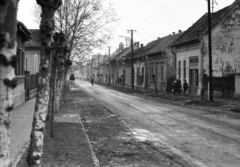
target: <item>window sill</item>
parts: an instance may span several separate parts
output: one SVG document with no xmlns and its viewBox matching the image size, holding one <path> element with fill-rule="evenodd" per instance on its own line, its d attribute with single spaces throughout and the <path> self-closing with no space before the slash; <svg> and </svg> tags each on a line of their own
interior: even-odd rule
<svg viewBox="0 0 240 167">
<path fill-rule="evenodd" d="M 25 76 L 23 75 L 17 75 L 16 78 L 18 79 L 25 78 Z"/>
</svg>

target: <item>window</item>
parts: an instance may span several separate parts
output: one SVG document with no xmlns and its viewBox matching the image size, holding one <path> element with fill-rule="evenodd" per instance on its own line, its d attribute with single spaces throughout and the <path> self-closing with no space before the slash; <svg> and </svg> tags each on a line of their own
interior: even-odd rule
<svg viewBox="0 0 240 167">
<path fill-rule="evenodd" d="M 186 79 L 186 61 L 182 62 L 184 63 L 184 67 L 183 71 L 184 69 L 184 73 L 183 76 L 184 74 L 184 79 Z"/>
<path fill-rule="evenodd" d="M 156 66 L 155 81 L 158 81 L 158 66 Z"/>
<path fill-rule="evenodd" d="M 17 65 L 15 69 L 15 74 L 18 76 L 23 76 L 24 74 L 24 67 L 25 53 L 22 51 L 23 50 L 18 48 L 17 53 Z"/>
<path fill-rule="evenodd" d="M 38 60 L 38 56 L 36 54 L 34 57 L 34 73 L 38 73 L 39 65 Z"/>
<path fill-rule="evenodd" d="M 198 62 L 198 57 L 192 57 L 189 59 L 189 63 L 192 64 L 197 64 Z"/>
<path fill-rule="evenodd" d="M 144 68 L 142 68 L 142 85 L 144 81 Z"/>
<path fill-rule="evenodd" d="M 178 64 L 178 77 L 180 80 L 181 76 L 181 61 L 179 61 Z"/>
<path fill-rule="evenodd" d="M 137 70 L 137 85 L 140 85 L 140 67 L 138 67 Z"/>
<path fill-rule="evenodd" d="M 153 80 L 153 76 L 152 78 L 153 72 L 153 67 L 150 67 L 150 81 Z"/>
<path fill-rule="evenodd" d="M 161 81 L 163 81 L 164 70 L 164 66 L 161 66 L 161 74 L 160 78 L 161 76 Z"/>
</svg>

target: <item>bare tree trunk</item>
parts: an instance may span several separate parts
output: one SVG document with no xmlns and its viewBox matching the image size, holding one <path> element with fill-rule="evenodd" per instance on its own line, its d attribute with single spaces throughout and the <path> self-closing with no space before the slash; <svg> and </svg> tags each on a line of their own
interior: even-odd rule
<svg viewBox="0 0 240 167">
<path fill-rule="evenodd" d="M 63 76 L 62 73 L 63 68 L 64 64 L 65 55 L 66 49 L 67 48 L 63 46 L 65 41 L 65 37 L 63 33 L 61 32 L 55 34 L 55 38 L 57 49 L 57 53 L 56 58 L 57 56 L 56 66 L 55 81 L 54 98 L 55 96 L 54 105 L 55 112 L 56 114 L 59 110 L 60 103 L 61 97 L 62 87 L 61 85 Z"/>
<path fill-rule="evenodd" d="M 50 122 L 50 133 L 52 138 L 53 136 L 53 123 L 54 119 L 55 103 L 55 99 L 56 83 L 56 74 L 57 70 L 56 66 L 58 65 L 56 65 L 57 61 L 55 57 L 54 60 L 53 67 L 52 71 L 53 69 L 52 75 L 53 73 L 52 78 L 52 98 L 50 102 L 52 106 L 51 111 L 48 112 L 51 112 L 50 119 L 51 117 Z"/>
<path fill-rule="evenodd" d="M 59 110 L 60 103 L 61 97 L 62 87 L 63 89 L 62 85 L 63 75 L 62 69 L 62 65 L 60 65 L 59 67 L 58 65 L 57 76 L 56 84 L 56 88 L 55 92 L 56 90 L 55 97 L 56 95 L 55 106 L 55 112 L 57 113 Z"/>
<path fill-rule="evenodd" d="M 17 84 L 15 76 L 15 69 L 17 61 L 16 52 L 17 47 L 16 38 L 16 29 L 17 23 L 16 19 L 17 13 L 18 0 L 9 0 L 7 1 L 0 1 L 0 99 L 0 156 L 0 167 L 9 167 L 11 166 L 9 146 L 10 144 L 10 130 L 11 116 L 11 112 L 14 106 L 12 96 L 12 90 Z"/>
<path fill-rule="evenodd" d="M 51 118 L 51 113 L 53 104 L 51 103 L 53 96 L 53 90 L 54 92 L 53 87 L 54 82 L 52 81 L 54 81 L 53 76 L 54 71 L 54 67 L 53 66 L 55 65 L 52 65 L 51 75 L 50 80 L 50 87 L 49 102 L 48 109 L 46 121 L 50 120 Z"/>
<path fill-rule="evenodd" d="M 39 83 L 36 101 L 32 127 L 30 144 L 28 152 L 28 157 L 27 159 L 29 167 L 41 167 L 41 159 L 42 155 L 43 143 L 45 127 L 46 117 L 48 109 L 49 101 L 49 84 L 51 72 L 52 48 L 53 39 L 54 23 L 54 14 L 56 9 L 61 5 L 62 1 L 60 0 L 37 0 L 37 3 L 41 6 L 42 12 L 41 16 L 42 18 L 40 26 L 42 48 L 42 52 L 40 63 L 39 80 L 38 78 Z"/>
</svg>

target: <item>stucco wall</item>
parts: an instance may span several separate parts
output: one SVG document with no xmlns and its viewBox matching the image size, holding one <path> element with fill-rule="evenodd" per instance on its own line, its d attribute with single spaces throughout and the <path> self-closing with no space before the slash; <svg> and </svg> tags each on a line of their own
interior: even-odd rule
<svg viewBox="0 0 240 167">
<path fill-rule="evenodd" d="M 212 34 L 212 60 L 213 76 L 222 76 L 222 72 L 226 70 L 228 66 L 229 68 L 230 66 L 230 73 L 240 72 L 240 28 L 239 23 L 240 25 L 240 21 L 238 18 L 240 17 L 240 13 L 239 9 L 237 10 L 236 10 L 219 24 L 218 26 L 213 29 Z M 204 67 L 204 68 L 208 68 L 208 35 L 203 38 L 205 45 L 205 47 L 207 51 L 205 56 Z"/>
<path fill-rule="evenodd" d="M 168 77 L 167 70 L 167 65 L 166 67 L 167 60 L 166 58 L 161 56 L 162 55 L 157 55 L 155 56 L 150 56 L 148 60 L 148 65 L 149 63 L 148 70 L 148 75 L 149 89 L 155 89 L 155 86 L 153 80 L 151 75 L 150 77 L 150 68 L 153 67 L 153 74 L 158 76 L 156 77 L 156 84 L 158 91 L 164 92 L 166 91 L 167 81 L 167 75 Z M 161 71 L 161 66 L 163 66 L 163 71 Z M 161 81 L 161 76 L 163 74 L 163 78 Z M 156 73 L 156 66 L 157 68 L 157 75 Z M 160 57 L 162 58 L 159 58 Z"/>
<path fill-rule="evenodd" d="M 35 74 L 39 72 L 40 60 L 40 51 L 30 51 L 26 50 L 25 53 L 25 70 L 30 71 L 30 74 Z"/>
<path fill-rule="evenodd" d="M 199 69 L 202 69 L 201 64 L 201 54 L 200 43 L 196 44 L 188 45 L 181 47 L 177 48 L 176 53 L 176 78 L 179 78 L 183 84 L 183 80 L 186 79 L 187 83 L 189 83 L 189 68 L 190 70 L 189 62 L 189 58 L 192 57 L 198 57 L 199 62 L 198 63 L 199 76 L 198 81 L 199 81 L 198 85 L 197 95 L 200 95 L 202 83 L 201 82 L 201 70 Z M 186 62 L 186 78 L 184 78 L 184 69 L 183 65 L 185 60 Z M 181 65 L 180 70 L 181 68 L 180 77 L 179 75 L 179 61 L 181 61 Z"/>
<path fill-rule="evenodd" d="M 143 77 L 143 85 L 142 83 L 141 88 L 143 88 L 145 81 L 145 62 L 135 61 L 134 64 L 134 85 L 136 86 L 140 86 L 138 85 L 137 84 L 137 68 L 140 68 L 140 75 L 144 76 Z M 144 68 L 144 73 L 142 73 L 142 68 Z"/>
<path fill-rule="evenodd" d="M 240 12 L 239 7 L 237 7 L 232 11 L 230 12 L 228 16 L 221 21 L 217 26 L 213 28 L 212 33 L 212 62 L 213 76 L 218 77 L 220 77 L 224 75 L 222 74 L 235 73 L 240 73 L 240 18 Z M 204 53 L 204 69 L 208 69 L 208 37 L 207 35 L 203 37 L 203 43 L 204 41 L 203 49 L 207 51 L 205 52 Z M 240 94 L 240 90 L 238 86 L 240 82 L 237 75 L 235 82 L 235 95 L 239 95 Z M 206 72 L 208 75 L 208 71 Z"/>
<path fill-rule="evenodd" d="M 21 84 L 19 85 L 15 88 L 13 90 L 13 99 L 14 105 L 15 107 L 20 105 L 24 103 L 25 101 L 25 93 L 24 84 Z"/>
</svg>

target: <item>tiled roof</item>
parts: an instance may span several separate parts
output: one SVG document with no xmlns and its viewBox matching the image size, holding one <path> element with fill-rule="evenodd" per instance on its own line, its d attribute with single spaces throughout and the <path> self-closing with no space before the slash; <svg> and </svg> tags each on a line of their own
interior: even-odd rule
<svg viewBox="0 0 240 167">
<path fill-rule="evenodd" d="M 110 61 L 112 61 L 116 60 L 116 59 L 118 56 L 124 49 L 122 50 L 118 50 L 120 49 L 117 50 L 113 53 L 111 54 Z"/>
<path fill-rule="evenodd" d="M 143 56 L 147 55 L 147 53 L 159 43 L 163 40 L 163 38 L 159 38 L 159 39 L 153 41 L 149 43 L 145 46 L 139 48 L 135 50 L 134 51 L 134 59 L 137 58 L 143 57 Z M 132 54 L 131 53 L 130 51 L 127 55 L 126 53 L 125 59 L 131 59 Z"/>
<path fill-rule="evenodd" d="M 131 52 L 131 47 L 128 47 L 126 48 L 119 53 L 116 57 L 116 59 L 117 61 L 128 54 L 129 53 Z"/>
<path fill-rule="evenodd" d="M 201 36 L 207 34 L 208 30 L 208 14 L 206 13 L 196 22 L 180 36 L 174 43 L 174 45 L 175 45 L 191 41 L 196 40 L 200 40 Z M 211 24 L 213 28 L 214 27 L 222 20 L 222 19 L 231 9 L 231 8 L 235 6 L 236 3 L 240 3 L 236 1 L 231 5 L 226 7 L 212 14 Z"/>
<path fill-rule="evenodd" d="M 117 56 L 117 61 L 121 59 L 125 59 L 126 56 L 132 53 L 132 48 L 130 47 L 126 48 Z M 135 48 L 134 51 L 136 50 Z"/>
<path fill-rule="evenodd" d="M 17 32 L 20 32 L 24 34 L 24 36 L 25 40 L 23 41 L 30 41 L 28 40 L 32 39 L 32 35 L 28 28 L 21 22 L 19 21 L 17 21 Z"/>
<path fill-rule="evenodd" d="M 181 33 L 178 33 L 174 35 L 169 35 L 163 38 L 162 39 L 160 43 L 159 43 L 149 51 L 147 55 L 155 54 L 165 50 L 168 46 L 172 45 L 179 36 L 183 34 L 183 32 L 179 32 Z"/>
<path fill-rule="evenodd" d="M 32 37 L 33 39 L 25 43 L 25 48 L 42 47 L 41 46 L 41 37 L 40 30 L 38 29 L 30 29 L 30 31 L 32 35 Z"/>
</svg>

